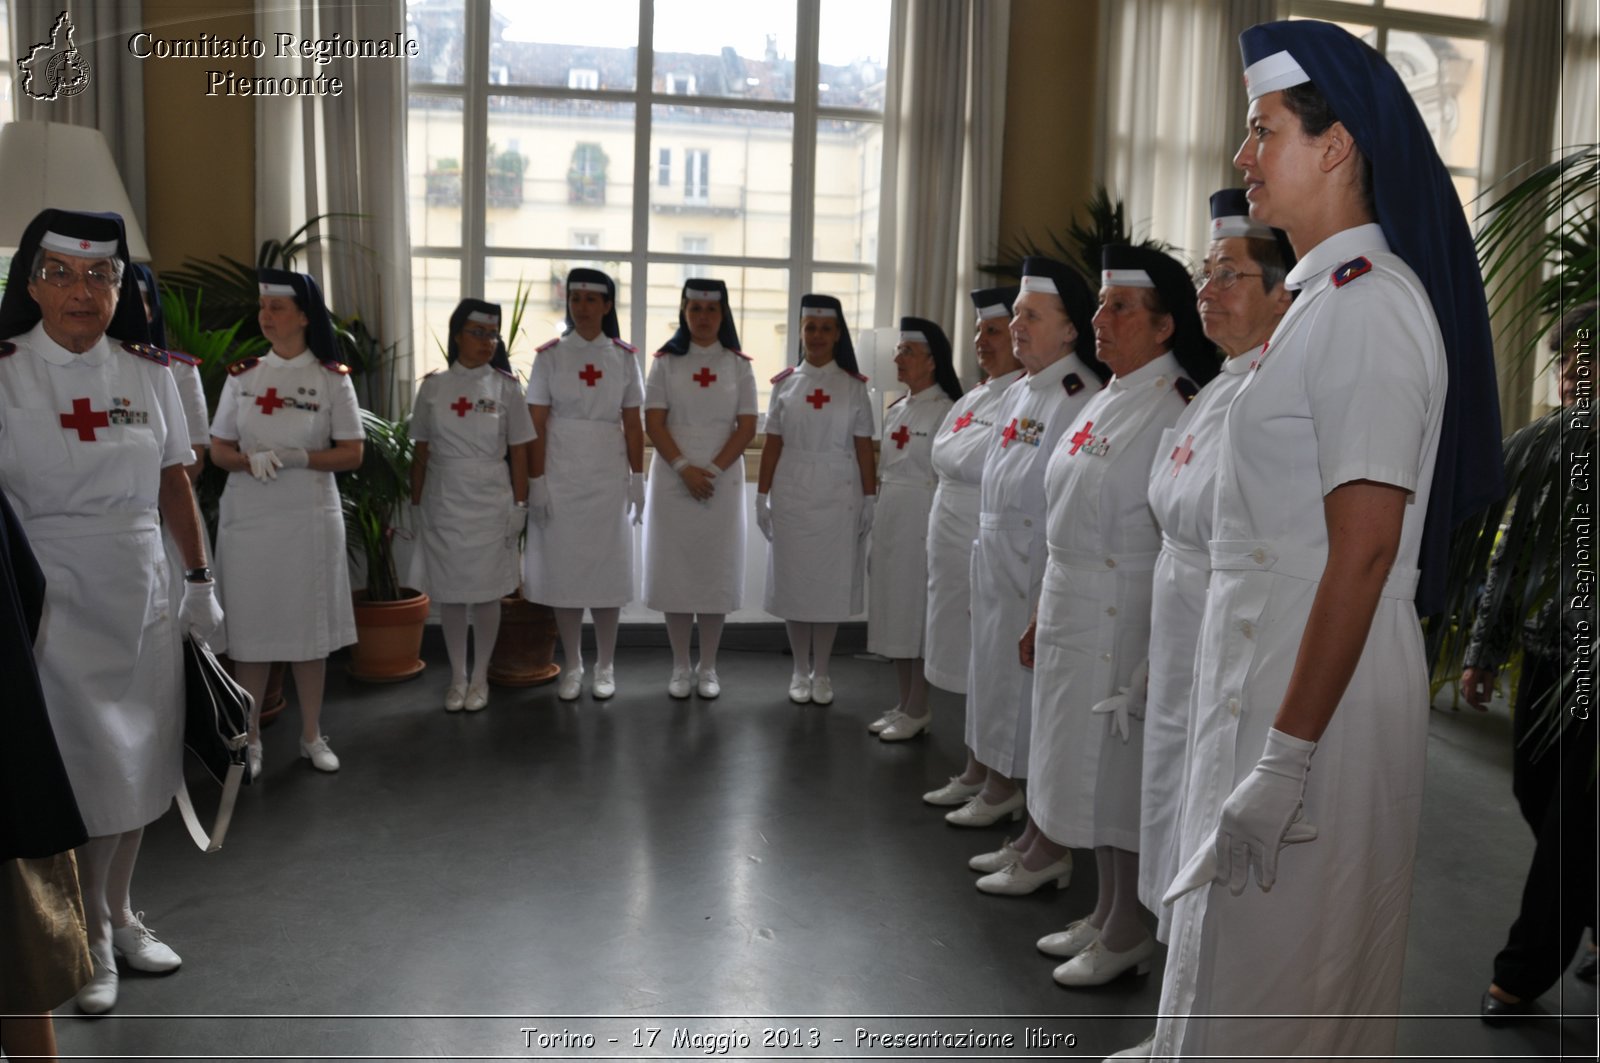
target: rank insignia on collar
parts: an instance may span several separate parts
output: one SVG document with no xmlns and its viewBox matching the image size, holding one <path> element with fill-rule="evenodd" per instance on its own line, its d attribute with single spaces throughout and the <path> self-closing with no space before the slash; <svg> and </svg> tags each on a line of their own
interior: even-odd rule
<svg viewBox="0 0 1600 1063">
<path fill-rule="evenodd" d="M 1173 386 L 1187 404 L 1190 403 L 1200 390 L 1199 386 L 1186 377 L 1179 376 Z"/>
<path fill-rule="evenodd" d="M 15 344 L 8 341 L 0 341 L 0 358 L 7 357 L 15 353 L 18 348 Z"/>
<path fill-rule="evenodd" d="M 168 351 L 169 358 L 174 361 L 182 362 L 192 366 L 198 367 L 201 363 L 201 359 L 185 352 L 173 351 Z"/>
<path fill-rule="evenodd" d="M 771 378 L 770 383 L 776 384 L 786 379 L 796 371 L 796 367 L 790 366 L 778 374 Z"/>
<path fill-rule="evenodd" d="M 612 341 L 613 345 L 629 354 L 636 354 L 637 348 L 619 338 L 612 337 Z"/>
<path fill-rule="evenodd" d="M 559 337 L 550 340 L 536 348 L 536 353 L 541 353 L 555 346 L 559 343 Z"/>
<path fill-rule="evenodd" d="M 1353 280 L 1369 272 L 1372 268 L 1370 261 L 1364 257 L 1359 257 L 1341 265 L 1334 270 L 1331 275 L 1334 287 L 1341 287 Z"/>
<path fill-rule="evenodd" d="M 121 345 L 123 350 L 130 353 L 165 367 L 170 365 L 170 357 L 166 351 L 151 345 L 132 342 L 123 342 Z"/>
<path fill-rule="evenodd" d="M 1085 385 L 1077 373 L 1069 373 L 1063 379 L 1063 387 L 1068 395 L 1075 395 L 1084 389 Z"/>
<path fill-rule="evenodd" d="M 227 368 L 230 375 L 237 376 L 254 368 L 259 364 L 260 360 L 254 357 L 250 357 L 230 363 Z"/>
<path fill-rule="evenodd" d="M 517 381 L 518 379 L 515 373 L 507 369 L 497 366 L 491 367 L 498 373 L 510 380 Z"/>
<path fill-rule="evenodd" d="M 323 369 L 338 375 L 349 375 L 352 371 L 350 367 L 342 362 L 334 361 L 325 361 L 319 363 Z"/>
</svg>

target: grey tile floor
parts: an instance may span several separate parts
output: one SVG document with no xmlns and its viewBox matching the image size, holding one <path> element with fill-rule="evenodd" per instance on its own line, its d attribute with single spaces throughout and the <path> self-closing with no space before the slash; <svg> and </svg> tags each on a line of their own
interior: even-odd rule
<svg viewBox="0 0 1600 1063">
<path fill-rule="evenodd" d="M 325 728 L 346 767 L 335 776 L 318 775 L 296 756 L 294 714 L 266 732 L 266 775 L 243 795 L 225 850 L 202 857 L 170 814 L 149 830 L 133 892 L 150 925 L 186 959 L 172 976 L 123 975 L 120 1006 L 108 1017 L 57 1016 L 62 1053 L 75 1058 L 705 1058 L 697 1044 L 669 1048 L 673 1030 L 750 1033 L 728 1056 L 929 1058 L 854 1047 L 855 1030 L 1007 1031 L 1020 1040 L 1024 1025 L 1075 1036 L 1075 1045 L 982 1054 L 1095 1058 L 1139 1040 L 1159 999 L 1158 977 L 1131 978 L 1089 993 L 1058 988 L 1032 942 L 1093 907 L 1093 855 L 1083 852 L 1069 889 L 1017 899 L 978 894 L 965 858 L 999 845 L 1003 831 L 952 829 L 917 797 L 953 771 L 961 752 L 960 700 L 938 695 L 933 733 L 900 746 L 872 741 L 863 725 L 894 701 L 892 668 L 845 655 L 835 660 L 836 703 L 828 710 L 786 701 L 787 658 L 775 651 L 724 652 L 719 701 L 666 699 L 667 651 L 640 644 L 622 650 L 614 701 L 558 703 L 553 687 L 496 693 L 484 714 L 443 713 L 443 650 L 430 631 L 425 675 L 393 688 L 352 684 L 334 659 Z M 1475 1008 L 1518 898 L 1531 840 L 1509 794 L 1508 716 L 1502 704 L 1489 714 L 1433 712 L 1426 803 L 1406 973 L 1400 1048 L 1409 1059 L 1594 1057 L 1596 992 L 1570 975 L 1541 1002 L 1553 1017 L 1502 1030 L 1483 1027 Z M 816 1051 L 760 1041 L 765 1027 L 820 1033 Z M 663 1029 L 654 1047 L 633 1047 L 634 1030 Z M 593 1034 L 595 1048 L 561 1046 Z M 850 1016 L 944 1016 L 911 1020 Z"/>
</svg>

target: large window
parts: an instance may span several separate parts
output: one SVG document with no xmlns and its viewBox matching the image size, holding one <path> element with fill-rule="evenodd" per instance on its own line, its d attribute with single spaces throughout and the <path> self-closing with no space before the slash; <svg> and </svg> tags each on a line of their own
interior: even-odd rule
<svg viewBox="0 0 1600 1063">
<path fill-rule="evenodd" d="M 562 278 L 576 264 L 602 267 L 617 281 L 623 337 L 651 351 L 675 329 L 680 285 L 687 275 L 709 275 L 727 282 L 745 351 L 756 359 L 761 384 L 796 356 L 789 318 L 800 294 L 813 288 L 839 295 L 854 329 L 869 328 L 889 299 L 877 291 L 880 186 L 886 152 L 884 130 L 892 0 L 594 0 L 579 5 L 531 4 L 492 0 L 419 0 L 408 5 L 408 30 L 422 45 L 410 66 L 409 183 L 419 373 L 440 367 L 444 324 L 459 297 L 475 294 L 510 307 L 519 289 L 531 292 L 512 362 L 525 371 L 535 346 L 563 327 Z"/>
</svg>

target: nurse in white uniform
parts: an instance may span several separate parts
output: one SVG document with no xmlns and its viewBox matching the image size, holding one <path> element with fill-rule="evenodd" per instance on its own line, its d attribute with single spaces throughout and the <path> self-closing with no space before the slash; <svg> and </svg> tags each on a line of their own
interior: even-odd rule
<svg viewBox="0 0 1600 1063">
<path fill-rule="evenodd" d="M 592 695 L 602 701 L 615 695 L 614 656 L 621 608 L 634 597 L 632 524 L 642 523 L 645 498 L 643 469 L 642 376 L 634 347 L 621 340 L 612 278 L 598 270 L 579 267 L 567 274 L 567 332 L 538 348 L 525 395 L 537 436 L 530 445 L 529 525 L 524 560 L 524 597 L 553 608 L 567 665 L 557 690 L 560 700 L 575 700 L 581 693 L 584 670 L 581 653 L 582 615 L 587 607 L 594 618 L 597 656 Z"/>
<path fill-rule="evenodd" d="M 252 777 L 262 770 L 259 714 L 272 662 L 289 661 L 301 710 L 300 754 L 319 771 L 336 772 L 340 764 L 320 726 L 327 654 L 356 640 L 348 573 L 343 514 L 333 474 L 361 465 L 364 435 L 348 367 L 339 362 L 332 325 L 316 282 L 308 275 L 273 269 L 261 269 L 258 321 L 272 351 L 230 364 L 212 428 L 212 462 L 230 475 L 221 502 L 217 555 L 224 603 L 230 612 L 226 638 L 238 679 L 255 700 L 248 751 Z"/>
<path fill-rule="evenodd" d="M 94 1014 L 113 1008 L 118 993 L 117 953 L 136 970 L 173 971 L 182 960 L 141 923 L 130 902 L 130 884 L 145 825 L 163 814 L 181 782 L 182 694 L 179 679 L 179 636 L 210 637 L 222 618 L 184 465 L 193 457 L 166 353 L 150 347 L 119 216 L 45 210 L 23 232 L 0 308 L 0 487 L 9 495 L 46 581 L 45 608 L 33 649 L 52 726 L 89 838 L 76 853 L 95 976 L 76 995 L 80 1009 Z M 181 550 L 186 575 L 169 572 L 157 522 L 168 525 Z M 174 615 L 167 583 L 182 578 L 185 592 Z"/>
<path fill-rule="evenodd" d="M 1148 474 L 1148 500 L 1161 530 L 1162 548 L 1155 565 L 1150 624 L 1149 676 L 1143 723 L 1144 744 L 1139 829 L 1139 902 L 1158 916 L 1157 941 L 1168 942 L 1171 908 L 1160 903 L 1178 868 L 1177 827 L 1186 765 L 1189 713 L 1197 644 L 1210 574 L 1209 554 L 1217 457 L 1225 412 L 1292 298 L 1282 281 L 1295 260 L 1285 235 L 1250 219 L 1243 190 L 1227 189 L 1211 196 L 1210 245 L 1198 277 L 1197 303 L 1204 332 L 1226 355 L 1221 373 L 1205 386 L 1162 439 Z M 1061 956 L 1076 943 L 1066 940 L 1099 928 L 1074 924 L 1066 932 L 1040 940 L 1041 951 Z M 1110 1058 L 1148 1058 L 1153 1033 L 1138 1046 Z"/>
<path fill-rule="evenodd" d="M 931 458 L 938 478 L 928 529 L 928 570 L 925 675 L 930 685 L 964 695 L 971 652 L 971 562 L 978 529 L 980 483 L 985 456 L 997 430 L 996 419 L 1005 390 L 1024 373 L 1012 352 L 1009 324 L 1017 286 L 971 291 L 975 312 L 975 352 L 983 380 L 954 404 L 934 439 Z M 963 805 L 983 787 L 984 770 L 968 747 L 965 768 L 944 785 L 923 795 L 924 802 L 936 806 Z"/>
<path fill-rule="evenodd" d="M 1094 849 L 1099 889 L 1095 911 L 1060 937 L 1093 936 L 1093 940 L 1062 942 L 1071 958 L 1053 972 L 1057 983 L 1073 987 L 1105 984 L 1128 970 L 1146 971 L 1155 943 L 1143 926 L 1137 896 L 1142 722 L 1151 615 L 1152 574 L 1162 539 L 1147 500 L 1149 470 L 1160 442 L 1201 386 L 1219 371 L 1215 349 L 1202 333 L 1189 271 L 1175 259 L 1155 249 L 1110 244 L 1103 249 L 1102 288 L 1094 321 L 1097 355 L 1115 372 L 1112 381 L 1084 409 L 1052 455 L 1046 474 L 1048 561 L 1034 627 L 1023 640 L 1035 663 L 1028 811 L 1040 834 L 1020 862 L 995 875 L 1021 886 L 1070 847 Z"/>
<path fill-rule="evenodd" d="M 1286 282 L 1299 293 L 1227 414 L 1217 477 L 1211 581 L 1200 638 L 1181 842 L 1187 860 L 1168 896 L 1177 899 L 1153 1056 L 1388 1057 L 1393 1054 L 1426 755 L 1429 693 L 1418 615 L 1437 608 L 1445 555 L 1427 549 L 1500 485 L 1499 432 L 1488 321 L 1471 236 L 1450 179 L 1398 74 L 1372 49 L 1333 24 L 1297 20 L 1253 27 L 1241 36 L 1250 100 L 1247 137 L 1237 155 L 1254 219 L 1286 230 L 1300 258 Z"/>
<path fill-rule="evenodd" d="M 452 675 L 443 701 L 446 712 L 483 710 L 488 702 L 488 667 L 500 626 L 501 598 L 516 590 L 520 582 L 519 541 L 527 522 L 527 445 L 535 432 L 500 334 L 501 306 L 476 299 L 463 299 L 449 318 L 446 371 L 429 373 L 419 385 L 410 424 L 410 436 L 416 443 L 411 472 L 411 501 L 422 509 L 418 552 L 421 587 L 439 607 Z M 473 665 L 469 677 L 467 653 L 469 613 L 475 640 Z"/>
<path fill-rule="evenodd" d="M 674 663 L 667 694 L 686 699 L 693 689 L 709 700 L 721 694 L 716 657 L 726 614 L 741 607 L 745 550 L 744 451 L 754 437 L 758 410 L 751 359 L 742 353 L 725 284 L 721 280 L 691 279 L 685 283 L 680 303 L 679 329 L 656 355 L 646 385 L 645 430 L 655 450 L 647 488 L 644 567 L 644 604 L 664 613 Z M 691 634 L 698 618 L 700 663 L 690 670 Z"/>
<path fill-rule="evenodd" d="M 838 623 L 863 611 L 866 540 L 873 521 L 876 486 L 872 438 L 874 426 L 864 377 L 859 372 L 840 301 L 830 295 L 805 294 L 800 307 L 801 361 L 773 378 L 758 483 L 756 514 L 758 526 L 770 543 L 764 609 L 785 620 L 794 661 L 788 697 L 796 703 L 830 704 L 834 698 L 828 666 Z"/>
<path fill-rule="evenodd" d="M 895 661 L 900 701 L 867 728 L 885 742 L 905 741 L 923 732 L 930 721 L 924 665 L 928 525 L 937 479 L 932 463 L 932 442 L 951 407 L 962 395 L 948 339 L 936 323 L 922 318 L 902 317 L 895 359 L 898 382 L 909 390 L 891 405 L 885 417 L 878 474 L 879 500 L 870 546 L 868 650 Z"/>
<path fill-rule="evenodd" d="M 985 827 L 1006 816 L 1021 817 L 1025 801 L 1017 781 L 1027 776 L 1033 675 L 1019 657 L 1019 645 L 1036 605 L 1046 560 L 1044 474 L 1051 451 L 1110 374 L 1094 353 L 1092 290 L 1074 268 L 1047 258 L 1031 257 L 1024 261 L 1022 282 L 1010 326 L 1014 351 L 1027 373 L 1006 391 L 995 422 L 1002 427 L 989 444 L 982 475 L 979 528 L 972 560 L 971 651 L 967 689 L 966 743 L 985 773 L 981 790 L 945 817 L 953 826 Z M 1038 833 L 1030 820 L 1019 840 L 968 861 L 973 870 L 996 873 L 1019 859 Z M 1070 873 L 1070 861 L 1063 856 L 1054 876 L 1064 885 Z"/>
</svg>

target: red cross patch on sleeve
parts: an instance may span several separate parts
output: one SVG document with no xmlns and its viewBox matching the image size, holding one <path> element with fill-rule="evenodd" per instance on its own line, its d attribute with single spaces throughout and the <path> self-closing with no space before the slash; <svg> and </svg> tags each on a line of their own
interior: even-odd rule
<svg viewBox="0 0 1600 1063">
<path fill-rule="evenodd" d="M 1333 283 L 1336 288 L 1341 287 L 1353 280 L 1371 271 L 1372 265 L 1366 257 L 1360 257 L 1340 265 L 1331 274 Z"/>
</svg>

